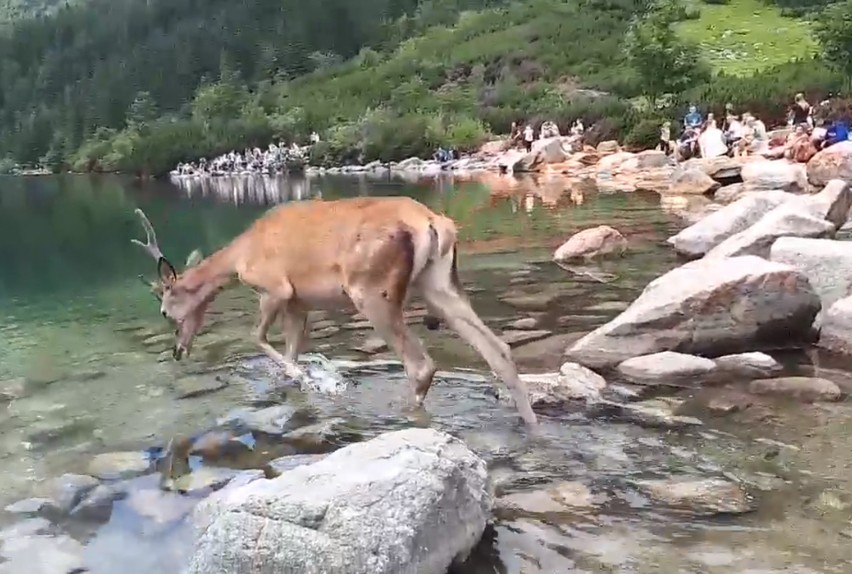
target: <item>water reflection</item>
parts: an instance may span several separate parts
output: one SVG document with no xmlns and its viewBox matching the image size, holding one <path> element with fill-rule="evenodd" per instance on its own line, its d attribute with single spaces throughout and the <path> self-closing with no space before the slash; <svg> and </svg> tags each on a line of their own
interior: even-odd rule
<svg viewBox="0 0 852 574">
<path fill-rule="evenodd" d="M 279 175 L 250 174 L 252 175 L 232 175 L 215 177 L 193 176 L 172 177 L 171 181 L 188 198 L 196 197 L 209 198 L 232 203 L 237 206 L 245 204 L 264 205 L 272 205 L 290 201 L 317 198 L 322 198 L 322 192 L 317 180 Z"/>
</svg>

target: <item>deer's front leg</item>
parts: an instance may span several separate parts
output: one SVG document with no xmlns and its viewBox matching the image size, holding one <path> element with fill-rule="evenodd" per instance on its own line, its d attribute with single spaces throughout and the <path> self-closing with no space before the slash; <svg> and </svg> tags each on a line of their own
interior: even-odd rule
<svg viewBox="0 0 852 574">
<path fill-rule="evenodd" d="M 256 333 L 256 340 L 261 349 L 284 369 L 286 374 L 291 378 L 300 379 L 306 376 L 305 372 L 297 365 L 294 358 L 291 359 L 278 351 L 270 344 L 267 337 L 269 329 L 281 312 L 285 309 L 287 302 L 270 294 L 262 294 L 260 300 L 260 321 Z"/>
</svg>

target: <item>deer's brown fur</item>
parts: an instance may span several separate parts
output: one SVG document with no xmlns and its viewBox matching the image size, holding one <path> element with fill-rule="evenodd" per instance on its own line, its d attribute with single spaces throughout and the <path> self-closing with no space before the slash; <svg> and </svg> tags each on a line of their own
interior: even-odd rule
<svg viewBox="0 0 852 574">
<path fill-rule="evenodd" d="M 284 367 L 291 376 L 304 376 L 295 362 L 307 338 L 308 310 L 336 308 L 351 302 L 370 322 L 401 359 L 419 405 L 426 399 L 436 368 L 420 340 L 406 324 L 402 313 L 409 295 L 417 291 L 424 299 L 431 315 L 441 318 L 479 352 L 508 387 L 525 422 L 536 423 L 524 383 L 519 378 L 508 346 L 486 327 L 473 310 L 458 278 L 456 227 L 452 221 L 408 197 L 358 198 L 333 201 L 312 200 L 285 204 L 267 212 L 228 245 L 179 274 L 161 253 L 152 227 L 141 211 L 137 209 L 148 234 L 148 245 L 135 241 L 157 259 L 160 281 L 155 290 L 162 301 L 161 312 L 178 325 L 174 354 L 177 360 L 189 352 L 207 307 L 219 291 L 236 279 L 260 293 L 260 319 L 256 335 L 260 349 Z M 284 324 L 285 350 L 279 353 L 267 340 L 268 330 L 279 316 Z"/>
</svg>

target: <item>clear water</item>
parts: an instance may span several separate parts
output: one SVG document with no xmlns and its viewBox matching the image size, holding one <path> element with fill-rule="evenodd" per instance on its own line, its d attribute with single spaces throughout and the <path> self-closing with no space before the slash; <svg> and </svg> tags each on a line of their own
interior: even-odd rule
<svg viewBox="0 0 852 574">
<path fill-rule="evenodd" d="M 543 438 L 527 439 L 513 411 L 496 400 L 482 360 L 443 330 L 433 334 L 417 327 L 442 369 L 427 402 L 428 415 L 408 409 L 408 387 L 398 365 L 387 362 L 342 372 L 352 387 L 339 397 L 305 393 L 283 384 L 266 369 L 250 339 L 257 305 L 253 294 L 239 289 L 221 295 L 191 359 L 177 364 L 169 359 L 170 331 L 138 274 L 153 275 L 153 263 L 128 240 L 143 236 L 132 211 L 140 206 L 154 222 L 165 253 L 179 261 L 197 247 L 208 253 L 226 242 L 272 204 L 312 197 L 407 194 L 454 218 L 461 228 L 463 281 L 473 288 L 474 307 L 495 330 L 530 313 L 502 303 L 501 294 L 559 294 L 535 314 L 553 337 L 515 350 L 518 365 L 526 372 L 555 370 L 567 342 L 610 319 L 652 279 L 678 264 L 662 241 L 684 224 L 652 195 L 601 195 L 589 189 L 527 182 L 514 192 L 499 193 L 477 183 L 336 179 L 195 182 L 180 189 L 168 183 L 139 184 L 117 177 L 42 177 L 0 179 L 0 473 L 0 506 L 38 494 L 47 480 L 67 472 L 83 472 L 95 453 L 157 449 L 175 438 L 199 435 L 235 409 L 295 403 L 318 422 L 340 417 L 346 428 L 319 451 L 411 425 L 429 425 L 463 437 L 503 477 L 506 491 L 526 490 L 556 480 L 581 481 L 607 500 L 600 506 L 569 513 L 500 519 L 461 571 L 480 573 L 688 573 L 851 572 L 852 554 L 848 540 L 852 503 L 849 404 L 797 405 L 774 403 L 728 417 L 714 418 L 701 411 L 701 397 L 682 396 L 695 402 L 706 426 L 698 430 L 667 432 L 589 416 L 581 412 L 545 417 Z M 131 501 L 119 501 L 108 520 L 82 528 L 70 521 L 57 525 L 85 543 L 87 564 L 93 572 L 177 572 L 191 542 L 181 523 L 156 524 Z M 667 512 L 635 492 L 631 480 L 685 473 L 703 477 L 728 475 L 769 487 L 757 491 L 758 512 L 740 517 L 700 520 Z M 548 262 L 551 250 L 579 229 L 605 223 L 621 230 L 631 242 L 628 256 L 571 273 Z M 257 469 L 278 456 L 314 449 L 259 436 L 247 448 L 201 464 Z M 843 385 L 852 382 L 848 363 L 810 355 L 785 356 L 790 373 L 821 374 Z M 353 348 L 371 333 L 346 329 L 315 342 L 313 350 L 334 361 L 365 361 Z M 229 384 L 215 393 L 180 399 L 195 378 L 225 377 Z M 158 475 L 135 478 L 132 487 L 140 491 L 156 490 Z M 162 503 L 170 508 L 193 505 L 185 496 L 162 493 Z M 342 325 L 353 320 L 343 313 L 329 317 Z M 768 437 L 796 448 L 773 446 L 760 439 Z M 5 513 L 3 525 L 19 519 Z"/>
</svg>

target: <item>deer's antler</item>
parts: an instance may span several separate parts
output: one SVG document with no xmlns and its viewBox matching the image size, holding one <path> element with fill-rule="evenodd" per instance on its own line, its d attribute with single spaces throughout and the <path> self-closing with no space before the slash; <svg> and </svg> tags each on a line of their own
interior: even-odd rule
<svg viewBox="0 0 852 574">
<path fill-rule="evenodd" d="M 137 208 L 135 212 L 139 217 L 147 236 L 145 244 L 136 239 L 132 239 L 131 242 L 141 247 L 158 262 L 164 256 L 158 245 L 155 230 L 145 214 L 141 209 Z"/>
</svg>

